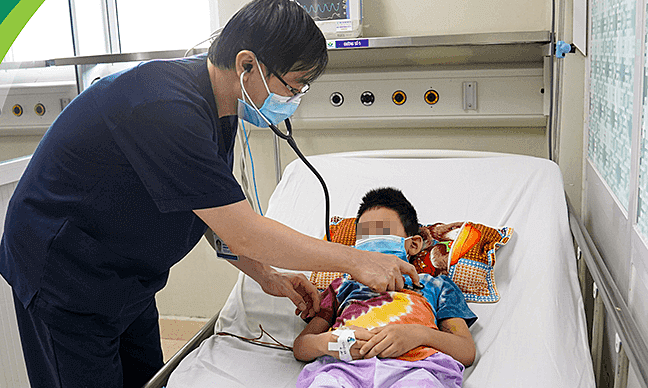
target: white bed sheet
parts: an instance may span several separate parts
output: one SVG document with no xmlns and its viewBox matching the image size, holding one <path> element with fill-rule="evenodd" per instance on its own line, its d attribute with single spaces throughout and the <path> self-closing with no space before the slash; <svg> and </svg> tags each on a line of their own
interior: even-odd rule
<svg viewBox="0 0 648 388">
<path fill-rule="evenodd" d="M 576 264 L 568 223 L 561 173 L 555 164 L 544 159 L 522 156 L 453 159 L 387 159 L 317 156 L 308 158 L 326 180 L 331 194 L 331 215 L 354 216 L 363 194 L 371 188 L 390 186 L 400 188 L 417 209 L 420 223 L 449 222 L 468 220 L 492 226 L 509 226 L 515 229 L 514 238 L 496 254 L 495 278 L 502 300 L 493 304 L 468 304 L 479 318 L 471 329 L 477 350 L 476 362 L 464 372 L 464 387 L 595 387 L 587 340 L 585 317 L 576 272 Z M 290 352 L 257 347 L 233 338 L 213 336 L 185 358 L 171 375 L 168 387 L 293 387 L 303 364 L 295 360 Z M 294 308 L 288 299 L 268 296 L 247 276 L 241 275 L 222 311 L 215 329 L 246 336 L 257 336 L 259 323 L 278 340 L 290 345 L 306 324 L 293 315 Z M 320 238 L 324 235 L 324 198 L 318 181 L 301 162 L 295 161 L 287 167 L 282 180 L 272 196 L 267 215 L 301 232 Z"/>
</svg>

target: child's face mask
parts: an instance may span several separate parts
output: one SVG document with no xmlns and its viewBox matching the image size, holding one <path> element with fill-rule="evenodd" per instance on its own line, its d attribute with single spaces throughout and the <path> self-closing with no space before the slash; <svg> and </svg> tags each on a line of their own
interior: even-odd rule
<svg viewBox="0 0 648 388">
<path fill-rule="evenodd" d="M 378 235 L 374 236 L 370 236 L 357 240 L 355 246 L 357 249 L 395 255 L 405 262 L 408 262 L 408 255 L 405 246 L 405 241 L 413 237 L 405 238 L 393 235 Z"/>
</svg>

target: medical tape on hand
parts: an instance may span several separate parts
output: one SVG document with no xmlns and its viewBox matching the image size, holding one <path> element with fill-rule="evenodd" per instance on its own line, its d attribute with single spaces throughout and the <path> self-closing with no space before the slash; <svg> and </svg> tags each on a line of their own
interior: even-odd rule
<svg viewBox="0 0 648 388">
<path fill-rule="evenodd" d="M 351 348 L 356 341 L 354 330 L 348 329 L 337 329 L 331 333 L 337 336 L 337 342 L 328 342 L 328 351 L 338 351 L 340 359 L 344 361 L 351 361 L 352 357 L 350 351 Z"/>
</svg>

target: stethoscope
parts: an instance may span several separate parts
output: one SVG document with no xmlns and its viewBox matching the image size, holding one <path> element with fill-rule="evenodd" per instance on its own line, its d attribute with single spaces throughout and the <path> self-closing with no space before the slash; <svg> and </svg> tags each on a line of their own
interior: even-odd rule
<svg viewBox="0 0 648 388">
<path fill-rule="evenodd" d="M 325 198 L 325 228 L 327 241 L 331 241 L 329 222 L 330 212 L 330 201 L 328 189 L 323 178 L 310 162 L 306 158 L 299 149 L 292 135 L 292 126 L 288 117 L 284 121 L 286 128 L 286 133 L 283 133 L 276 125 L 272 123 L 264 116 L 251 99 L 244 88 L 242 86 L 243 92 L 250 102 L 250 105 L 268 125 L 277 137 L 286 141 L 296 154 L 302 161 L 313 173 L 317 178 L 322 186 Z M 244 73 L 251 71 L 252 65 L 246 67 L 243 73 L 241 73 L 241 86 Z"/>
<path fill-rule="evenodd" d="M 297 145 L 292 136 L 292 126 L 288 118 L 284 120 L 286 127 L 286 133 L 284 133 L 275 125 L 270 122 L 260 111 L 248 96 L 244 88 L 242 89 L 250 101 L 253 108 L 268 125 L 277 137 L 286 141 L 297 155 L 315 175 L 321 184 L 324 192 L 325 200 L 325 228 L 327 241 L 331 241 L 329 222 L 330 210 L 330 200 L 327 187 L 322 177 L 312 165 L 305 157 L 298 148 Z M 219 37 L 224 27 L 220 27 L 211 34 L 209 38 L 195 45 L 186 51 L 184 56 L 186 57 L 195 47 L 209 40 L 213 41 Z M 241 74 L 241 83 L 244 72 L 249 72 L 252 68 L 251 65 L 245 67 L 245 71 Z"/>
</svg>

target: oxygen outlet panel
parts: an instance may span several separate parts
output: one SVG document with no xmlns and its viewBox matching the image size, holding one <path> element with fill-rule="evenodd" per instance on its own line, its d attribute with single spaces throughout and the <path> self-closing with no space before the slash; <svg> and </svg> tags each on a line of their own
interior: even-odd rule
<svg viewBox="0 0 648 388">
<path fill-rule="evenodd" d="M 437 70 L 409 70 L 387 71 L 383 69 L 335 69 L 322 75 L 313 85 L 302 101 L 293 118 L 295 128 L 331 129 L 338 128 L 412 128 L 455 127 L 546 127 L 547 117 L 544 111 L 544 96 L 542 92 L 544 87 L 543 68 L 538 68 Z"/>
<path fill-rule="evenodd" d="M 9 135 L 36 135 L 43 134 L 64 108 L 76 95 L 76 84 L 50 86 L 32 85 L 8 87 L 0 87 L 0 100 L 2 104 L 0 108 L 0 136 Z"/>
</svg>

